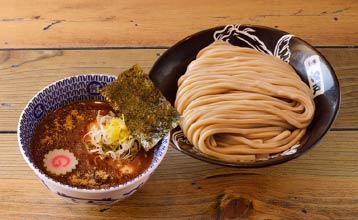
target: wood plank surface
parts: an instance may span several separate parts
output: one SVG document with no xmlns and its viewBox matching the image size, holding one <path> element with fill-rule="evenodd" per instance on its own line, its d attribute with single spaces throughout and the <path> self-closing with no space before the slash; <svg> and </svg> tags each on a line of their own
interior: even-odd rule
<svg viewBox="0 0 358 220">
<path fill-rule="evenodd" d="M 162 1 L 158 0 L 148 1 L 135 0 L 129 1 L 122 0 L 118 1 L 110 0 L 99 1 L 95 0 L 48 1 L 40 0 L 30 1 L 20 0 L 14 1 L 0 0 L 0 48 L 35 48 L 88 47 L 168 46 L 191 34 L 201 30 L 221 25 L 232 24 L 253 24 L 269 26 L 281 29 L 298 36 L 315 45 L 358 45 L 358 2 L 354 0 L 337 0 L 293 1 L 279 0 L 275 1 L 255 0 L 240 0 L 214 1 L 202 0 L 194 1 L 188 0 Z"/>
<path fill-rule="evenodd" d="M 10 1 L 0 0 L 0 179 L 0 219 L 139 219 L 350 219 L 358 219 L 358 116 L 358 0 L 326 0 L 304 1 L 227 0 L 223 1 L 203 0 L 192 1 L 186 0 L 163 1 L 157 0 L 146 1 L 134 0 L 76 0 L 50 1 L 38 0 L 28 1 L 22 0 Z M 98 73 L 116 75 L 136 63 L 140 64 L 147 72 L 168 47 L 187 36 L 204 29 L 227 24 L 250 24 L 263 25 L 287 31 L 320 48 L 320 52 L 330 61 L 340 81 L 342 102 L 339 115 L 331 131 L 312 149 L 297 159 L 272 167 L 252 169 L 242 169 L 213 165 L 191 158 L 170 147 L 165 158 L 148 182 L 135 194 L 122 202 L 109 206 L 90 206 L 70 203 L 48 191 L 24 161 L 18 148 L 16 129 L 20 113 L 31 97 L 48 84 L 65 77 L 85 73 Z"/>
<path fill-rule="evenodd" d="M 116 75 L 136 63 L 140 65 L 148 72 L 155 61 L 165 50 L 163 49 L 122 49 L 118 50 L 36 50 L 14 51 L 0 51 L 0 131 L 16 131 L 19 116 L 22 110 L 31 97 L 48 84 L 65 77 L 82 73 L 102 73 Z M 358 68 L 358 48 L 326 48 L 320 50 L 332 64 L 335 70 L 340 82 L 342 93 L 342 103 L 339 116 L 333 128 L 358 128 L 358 76 L 357 72 Z"/>
<path fill-rule="evenodd" d="M 225 167 L 209 164 L 191 158 L 175 150 L 170 148 L 163 162 L 148 182 L 135 194 L 128 199 L 112 206 L 100 206 L 74 205 L 49 192 L 40 182 L 21 157 L 17 144 L 16 134 L 0 134 L 0 149 L 7 154 L 0 154 L 0 207 L 1 219 L 47 219 L 51 218 L 66 219 L 111 219 L 126 218 L 166 219 L 170 218 L 181 219 L 206 219 L 238 217 L 250 219 L 354 219 L 358 214 L 358 167 L 356 139 L 358 131 L 331 131 L 318 145 L 302 157 L 278 166 L 258 169 L 241 169 Z"/>
</svg>

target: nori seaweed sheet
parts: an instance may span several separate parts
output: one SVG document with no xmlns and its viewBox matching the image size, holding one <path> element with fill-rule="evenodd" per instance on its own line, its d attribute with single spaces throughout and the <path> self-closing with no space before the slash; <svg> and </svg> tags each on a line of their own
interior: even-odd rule
<svg viewBox="0 0 358 220">
<path fill-rule="evenodd" d="M 101 89 L 100 92 L 114 109 L 118 115 L 123 114 L 127 125 L 132 134 L 141 144 L 145 150 L 148 150 L 155 146 L 169 131 L 177 126 L 181 117 L 179 113 L 172 106 L 155 86 L 148 76 L 138 65 L 134 65 L 133 67 L 120 74 L 117 79 Z"/>
</svg>

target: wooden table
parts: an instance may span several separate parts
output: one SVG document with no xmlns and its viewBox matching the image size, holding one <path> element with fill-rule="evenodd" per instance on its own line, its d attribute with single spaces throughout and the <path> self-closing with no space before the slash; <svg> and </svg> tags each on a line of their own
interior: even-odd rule
<svg viewBox="0 0 358 220">
<path fill-rule="evenodd" d="M 351 219 L 358 218 L 358 29 L 358 2 L 345 0 L 278 1 L 249 0 L 233 1 L 138 1 L 86 1 L 73 0 L 67 1 L 1 1 L 0 14 L 0 193 L 0 219 L 120 219 L 135 218 L 164 219 L 168 218 L 183 219 L 247 218 L 252 219 Z M 170 148 L 163 162 L 146 185 L 128 199 L 112 206 L 92 206 L 73 204 L 67 202 L 49 192 L 25 163 L 18 149 L 16 130 L 20 113 L 29 99 L 39 90 L 51 82 L 69 76 L 82 73 L 106 73 L 115 75 L 137 63 L 149 71 L 155 60 L 170 46 L 191 33 L 214 26 L 235 23 L 244 23 L 264 25 L 285 30 L 306 40 L 317 48 L 332 64 L 340 81 L 342 96 L 342 103 L 340 113 L 332 129 L 316 147 L 298 159 L 276 166 L 258 169 L 241 169 L 218 166 L 196 160 Z"/>
</svg>

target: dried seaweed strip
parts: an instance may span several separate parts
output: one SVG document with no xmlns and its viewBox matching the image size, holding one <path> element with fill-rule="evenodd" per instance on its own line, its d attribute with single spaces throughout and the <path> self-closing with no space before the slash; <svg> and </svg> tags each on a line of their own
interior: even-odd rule
<svg viewBox="0 0 358 220">
<path fill-rule="evenodd" d="M 149 150 L 172 129 L 176 127 L 180 119 L 180 115 L 171 105 L 154 85 L 147 75 L 138 65 L 134 65 L 132 68 L 120 74 L 116 80 L 101 89 L 101 93 L 118 114 L 124 114 L 127 125 L 133 136 L 141 143 L 145 150 Z"/>
</svg>

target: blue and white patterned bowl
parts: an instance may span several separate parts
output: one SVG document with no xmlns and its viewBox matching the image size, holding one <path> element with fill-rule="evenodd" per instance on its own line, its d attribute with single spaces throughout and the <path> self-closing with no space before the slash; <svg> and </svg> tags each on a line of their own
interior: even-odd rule
<svg viewBox="0 0 358 220">
<path fill-rule="evenodd" d="M 34 131 L 37 125 L 46 114 L 54 110 L 67 103 L 78 100 L 103 100 L 104 98 L 99 94 L 98 89 L 113 81 L 116 77 L 106 75 L 93 74 L 89 75 L 81 75 L 69 77 L 53 83 L 43 89 L 32 98 L 22 112 L 20 118 L 17 131 L 20 150 L 25 160 L 30 167 L 36 174 L 47 188 L 54 193 L 68 200 L 79 203 L 96 204 L 107 204 L 116 202 L 125 199 L 134 193 L 146 182 L 165 156 L 169 142 L 169 135 L 167 135 L 159 142 L 155 148 L 153 161 L 145 171 L 137 177 L 130 181 L 113 187 L 101 189 L 83 189 L 63 184 L 49 177 L 35 166 L 30 155 L 31 142 Z"/>
</svg>

